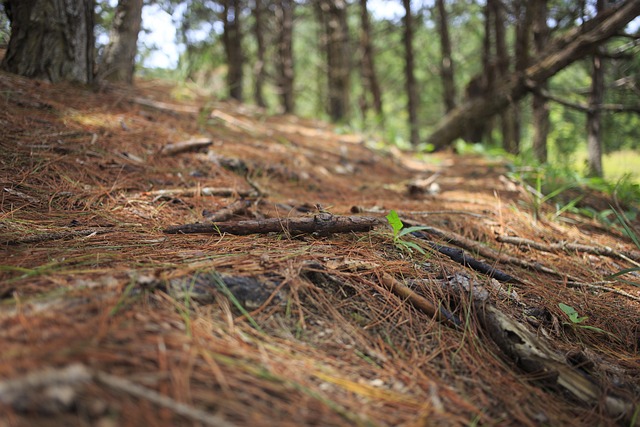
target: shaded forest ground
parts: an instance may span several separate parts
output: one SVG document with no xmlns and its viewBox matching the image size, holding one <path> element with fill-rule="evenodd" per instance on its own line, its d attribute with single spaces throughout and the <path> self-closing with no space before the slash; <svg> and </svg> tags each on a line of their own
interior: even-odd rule
<svg viewBox="0 0 640 427">
<path fill-rule="evenodd" d="M 637 287 L 604 278 L 639 262 L 640 254 L 628 238 L 587 218 L 566 216 L 568 221 L 549 220 L 556 209 L 544 205 L 534 219 L 535 198 L 521 184 L 508 178 L 506 164 L 477 157 L 437 154 L 420 161 L 398 152 L 375 152 L 357 136 L 335 134 L 329 125 L 289 116 L 269 117 L 249 107 L 203 99 L 193 92 L 184 103 L 174 100 L 169 84 L 140 81 L 135 88 L 103 87 L 100 91 L 36 82 L 1 73 L 0 82 L 0 425 L 407 425 L 630 425 L 640 398 L 640 293 Z M 168 226 L 207 221 L 219 214 L 224 221 L 278 219 L 287 220 L 349 216 L 380 218 L 380 224 L 369 232 L 293 234 L 287 231 L 247 235 L 164 233 Z M 566 390 L 555 371 L 536 372 L 499 340 L 485 317 L 488 305 L 541 341 L 558 357 L 553 359 L 601 391 L 590 401 Z M 503 283 L 458 263 L 436 249 L 461 247 L 465 254 L 512 277 Z M 396 242 L 384 217 L 392 208 L 407 222 L 429 226 L 423 239 L 408 235 Z M 591 248 L 542 251 L 529 244 L 504 243 L 510 236 L 543 244 L 580 244 Z M 195 138 L 210 138 L 211 145 L 173 154 L 166 145 Z M 574 307 L 587 325 L 607 332 L 572 326 L 558 304 Z M 614 202 L 591 192 L 581 201 L 601 210 Z M 611 398 L 623 409 L 611 411 Z"/>
</svg>

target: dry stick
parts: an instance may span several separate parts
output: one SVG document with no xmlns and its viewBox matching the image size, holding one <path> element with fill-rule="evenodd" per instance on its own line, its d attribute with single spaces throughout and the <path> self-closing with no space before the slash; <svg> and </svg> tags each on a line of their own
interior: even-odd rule
<svg viewBox="0 0 640 427">
<path fill-rule="evenodd" d="M 563 251 L 575 251 L 587 253 L 595 255 L 612 257 L 628 261 L 630 260 L 637 264 L 640 260 L 640 253 L 629 251 L 618 251 L 609 247 L 597 247 L 579 244 L 562 242 L 551 244 L 545 244 L 531 240 L 512 236 L 501 235 L 496 238 L 499 242 L 516 245 L 523 245 L 538 250 L 551 253 Z"/>
<path fill-rule="evenodd" d="M 173 104 L 137 97 L 130 100 L 137 104 L 152 108 L 160 111 L 172 113 L 176 114 L 177 113 L 198 114 L 200 110 L 198 107 Z"/>
<path fill-rule="evenodd" d="M 34 243 L 38 243 L 53 240 L 67 239 L 79 236 L 86 236 L 103 234 L 113 232 L 113 229 L 97 228 L 89 228 L 89 229 L 54 232 L 30 236 L 21 239 L 11 240 L 4 243 L 8 245 L 14 245 Z"/>
<path fill-rule="evenodd" d="M 134 383 L 126 379 L 117 377 L 100 371 L 96 371 L 94 377 L 97 382 L 107 386 L 117 391 L 126 393 L 135 397 L 147 400 L 159 406 L 169 409 L 177 414 L 209 426 L 218 427 L 235 427 L 233 424 L 214 414 L 198 409 L 177 401 L 150 389 Z"/>
<path fill-rule="evenodd" d="M 539 263 L 534 263 L 499 253 L 477 242 L 471 240 L 452 232 L 446 232 L 437 228 L 414 223 L 402 219 L 403 223 L 409 226 L 417 225 L 423 227 L 422 231 L 446 241 L 454 245 L 468 250 L 477 253 L 483 257 L 495 260 L 501 263 L 506 263 L 519 266 L 528 269 L 560 277 L 566 277 L 577 282 L 579 280 L 556 271 Z"/>
<path fill-rule="evenodd" d="M 609 292 L 617 294 L 640 302 L 640 297 L 630 294 L 620 289 L 603 286 L 593 283 L 571 282 L 566 282 L 567 286 L 572 287 L 584 287 L 605 292 Z M 609 283 L 613 284 L 614 283 L 608 282 L 604 283 Z"/>
<path fill-rule="evenodd" d="M 346 261 L 336 268 L 352 271 L 369 270 L 378 273 L 378 277 L 381 284 L 390 291 L 398 296 L 411 302 L 417 308 L 429 316 L 434 318 L 443 323 L 451 322 L 456 326 L 460 326 L 461 322 L 457 317 L 441 306 L 437 306 L 425 298 L 419 295 L 389 274 L 385 272 L 381 272 L 380 266 L 374 263 L 363 261 Z M 320 266 L 319 271 L 325 270 L 324 266 Z"/>
<path fill-rule="evenodd" d="M 160 197 L 176 197 L 181 196 L 186 197 L 190 197 L 198 195 L 207 196 L 229 197 L 233 196 L 248 197 L 253 197 L 257 195 L 253 190 L 238 190 L 233 188 L 223 187 L 202 187 L 200 188 L 174 189 L 165 189 L 146 192 L 142 194 Z"/>
<path fill-rule="evenodd" d="M 445 323 L 448 321 L 452 322 L 457 326 L 461 326 L 461 321 L 454 316 L 453 314 L 441 307 L 437 306 L 425 298 L 419 295 L 389 274 L 384 271 L 380 276 L 380 282 L 388 289 L 398 296 L 411 302 L 414 306 L 422 311 L 429 316 L 435 318 L 440 322 Z"/>
<path fill-rule="evenodd" d="M 166 145 L 161 149 L 160 154 L 165 155 L 173 155 L 185 152 L 197 151 L 208 146 L 212 145 L 213 141 L 209 138 L 196 138 L 191 140 L 182 141 L 174 143 L 170 143 Z"/>
<path fill-rule="evenodd" d="M 550 347 L 546 340 L 532 333 L 522 324 L 511 318 L 499 310 L 491 303 L 487 301 L 475 303 L 479 319 L 484 328 L 503 353 L 527 372 L 536 375 L 545 383 L 554 383 L 571 393 L 574 397 L 589 405 L 603 404 L 607 412 L 613 416 L 624 417 L 628 422 L 632 417 L 634 407 L 631 403 L 622 398 L 609 394 L 589 378 L 567 364 L 564 357 Z"/>
<path fill-rule="evenodd" d="M 163 231 L 168 234 L 213 233 L 227 233 L 237 235 L 260 234 L 275 232 L 283 232 L 295 235 L 300 234 L 317 233 L 321 235 L 326 235 L 334 233 L 367 232 L 383 222 L 378 218 L 353 216 L 337 216 L 327 213 L 320 213 L 312 217 L 292 218 L 272 218 L 264 220 L 251 220 L 232 222 L 202 223 L 188 224 L 169 227 Z"/>
</svg>

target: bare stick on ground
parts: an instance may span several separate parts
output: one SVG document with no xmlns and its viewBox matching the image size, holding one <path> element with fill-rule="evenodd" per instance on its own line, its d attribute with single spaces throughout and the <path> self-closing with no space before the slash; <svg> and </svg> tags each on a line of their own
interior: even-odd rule
<svg viewBox="0 0 640 427">
<path fill-rule="evenodd" d="M 188 224 L 168 227 L 164 232 L 170 234 L 215 233 L 227 233 L 237 235 L 260 234 L 275 232 L 284 232 L 292 235 L 301 234 L 317 233 L 321 235 L 326 235 L 336 233 L 361 232 L 367 232 L 382 223 L 380 219 L 371 217 L 347 216 L 337 216 L 327 213 L 320 213 L 312 217 L 292 218 L 272 218 L 264 220 L 252 220 L 232 222 L 202 223 Z"/>
</svg>

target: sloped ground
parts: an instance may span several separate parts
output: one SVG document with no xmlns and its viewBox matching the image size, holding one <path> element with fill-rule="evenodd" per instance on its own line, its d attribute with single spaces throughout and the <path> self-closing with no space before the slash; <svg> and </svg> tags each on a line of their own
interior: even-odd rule
<svg viewBox="0 0 640 427">
<path fill-rule="evenodd" d="M 636 287 L 604 277 L 637 264 L 640 256 L 628 238 L 583 218 L 552 222 L 548 206 L 534 220 L 532 194 L 506 177 L 506 165 L 479 158 L 437 154 L 418 161 L 404 154 L 373 152 L 358 136 L 334 134 L 328 125 L 294 117 L 268 117 L 250 108 L 193 97 L 182 103 L 171 98 L 171 86 L 143 81 L 134 89 L 107 87 L 98 93 L 65 85 L 50 85 L 0 73 L 0 299 L 0 426 L 95 425 L 373 425 L 630 425 L 640 399 L 640 293 Z M 244 193 L 249 207 L 229 216 L 226 221 L 282 219 L 283 231 L 251 235 L 163 233 L 168 226 L 199 222 L 240 200 Z M 499 339 L 500 332 L 517 347 L 520 332 L 488 323 L 485 308 L 490 306 L 545 344 L 563 367 L 542 372 Z M 380 225 L 370 232 L 292 234 L 286 229 L 287 219 L 332 218 L 330 214 L 381 218 Z M 513 277 L 511 282 L 499 282 L 434 250 L 440 246 L 461 246 L 468 255 Z M 431 227 L 421 239 L 408 235 L 396 246 L 384 217 L 393 208 L 404 221 Z M 500 243 L 513 236 L 546 245 L 564 242 L 623 253 L 622 257 L 569 247 L 546 253 L 529 244 Z M 584 398 L 560 384 L 564 368 L 586 380 L 595 396 Z M 195 151 L 167 155 L 165 145 L 204 136 L 213 144 Z M 559 303 L 574 307 L 592 329 L 571 326 Z M 407 190 L 416 178 L 436 182 L 433 194 Z M 402 241 L 420 245 L 425 252 L 403 250 Z"/>
</svg>

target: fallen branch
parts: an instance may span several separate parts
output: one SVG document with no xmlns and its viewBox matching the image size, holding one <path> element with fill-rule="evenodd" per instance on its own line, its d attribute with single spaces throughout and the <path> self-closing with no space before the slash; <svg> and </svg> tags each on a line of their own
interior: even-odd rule
<svg viewBox="0 0 640 427">
<path fill-rule="evenodd" d="M 468 280 L 461 280 L 457 277 L 454 282 L 448 282 L 453 288 L 455 294 L 460 294 L 460 289 L 454 289 L 461 286 L 467 293 L 473 293 L 474 308 L 481 325 L 488 335 L 499 348 L 501 352 L 538 382 L 547 387 L 555 386 L 570 394 L 585 404 L 594 406 L 602 404 L 609 414 L 616 417 L 624 417 L 627 421 L 632 419 L 634 407 L 630 402 L 603 389 L 586 374 L 571 366 L 563 355 L 553 350 L 549 344 L 540 334 L 536 335 L 524 325 L 501 311 L 489 300 L 489 292 L 481 290 L 482 286 L 478 283 Z"/>
<path fill-rule="evenodd" d="M 215 233 L 227 233 L 237 235 L 262 234 L 274 232 L 282 232 L 292 235 L 316 233 L 320 235 L 327 235 L 335 233 L 362 232 L 367 232 L 382 223 L 380 219 L 371 217 L 347 216 L 337 216 L 327 213 L 320 213 L 312 217 L 292 218 L 273 218 L 262 220 L 251 220 L 232 222 L 200 223 L 180 225 L 168 227 L 164 232 L 170 234 Z"/>
<path fill-rule="evenodd" d="M 573 243 L 561 242 L 550 244 L 545 244 L 531 240 L 512 236 L 501 235 L 496 238 L 499 242 L 521 246 L 520 245 L 546 252 L 553 253 L 565 251 L 571 251 L 582 252 L 601 256 L 605 256 L 625 260 L 632 260 L 636 262 L 640 262 L 640 253 L 629 251 L 618 251 L 609 247 L 597 247 Z"/>
<path fill-rule="evenodd" d="M 199 195 L 204 196 L 209 196 L 230 197 L 234 196 L 245 197 L 254 197 L 258 195 L 252 190 L 238 190 L 233 188 L 223 187 L 202 187 L 198 188 L 174 189 L 165 189 L 146 192 L 142 194 L 156 196 L 157 198 L 168 197 L 191 197 Z"/>
<path fill-rule="evenodd" d="M 492 266 L 485 263 L 480 262 L 458 250 L 432 242 L 426 235 L 427 234 L 434 236 L 467 250 L 478 254 L 486 258 L 493 259 L 501 263 L 506 263 L 519 266 L 536 271 L 560 277 L 566 276 L 540 264 L 528 262 L 524 260 L 499 253 L 487 247 L 476 242 L 451 232 L 447 232 L 433 227 L 425 226 L 407 221 L 403 219 L 403 223 L 407 226 L 418 226 L 423 227 L 423 231 L 411 233 L 411 234 L 428 242 L 431 247 L 458 262 L 475 270 L 501 281 L 507 282 L 518 281 L 518 280 L 496 269 Z"/>
<path fill-rule="evenodd" d="M 521 368 L 548 386 L 553 385 L 557 386 L 568 392 L 576 398 L 586 404 L 593 405 L 603 404 L 609 414 L 616 417 L 624 417 L 628 420 L 632 419 L 633 405 L 621 398 L 608 393 L 601 389 L 598 385 L 585 375 L 568 365 L 562 356 L 551 349 L 543 338 L 532 333 L 523 325 L 507 316 L 490 303 L 476 302 L 475 306 L 481 323 L 492 339 L 501 350 L 507 356 Z"/>
<path fill-rule="evenodd" d="M 4 243 L 8 245 L 15 245 L 35 243 L 39 243 L 47 241 L 55 240 L 68 239 L 80 236 L 84 237 L 108 233 L 113 231 L 113 229 L 107 228 L 88 228 L 90 229 L 74 230 L 46 233 L 31 236 L 20 239 L 11 240 Z"/>
<path fill-rule="evenodd" d="M 213 141 L 209 138 L 197 138 L 168 144 L 163 147 L 160 152 L 163 155 L 173 155 L 185 152 L 197 151 L 208 146 L 212 145 Z"/>
<path fill-rule="evenodd" d="M 199 114 L 199 108 L 191 106 L 186 106 L 162 102 L 139 97 L 136 97 L 132 99 L 134 103 L 161 111 L 175 114 L 178 113 Z"/>
</svg>

